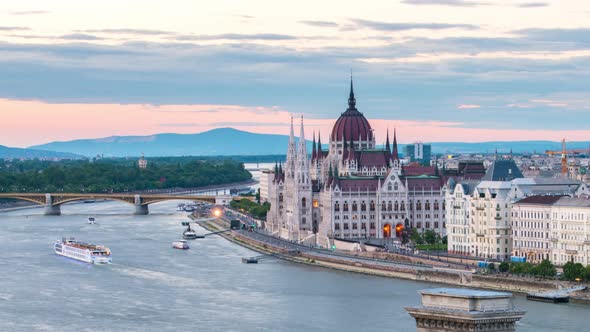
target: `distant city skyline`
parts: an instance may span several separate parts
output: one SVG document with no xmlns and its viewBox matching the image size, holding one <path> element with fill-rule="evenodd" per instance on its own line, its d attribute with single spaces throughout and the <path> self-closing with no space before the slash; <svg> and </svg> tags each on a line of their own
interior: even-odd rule
<svg viewBox="0 0 590 332">
<path fill-rule="evenodd" d="M 166 132 L 195 133 L 218 127 L 232 127 L 253 132 L 287 134 L 290 114 L 303 115 L 308 129 L 320 131 L 326 141 L 334 120 L 346 107 L 350 69 L 353 73 L 358 107 L 374 125 L 378 141 L 384 140 L 386 128 L 397 128 L 401 142 L 535 140 L 588 140 L 590 115 L 590 5 L 587 1 L 433 0 L 374 1 L 362 4 L 331 1 L 270 2 L 266 1 L 218 1 L 206 4 L 190 1 L 103 1 L 98 3 L 37 0 L 0 5 L 0 115 L 0 145 L 23 147 L 52 141 L 127 135 L 147 135 Z"/>
</svg>

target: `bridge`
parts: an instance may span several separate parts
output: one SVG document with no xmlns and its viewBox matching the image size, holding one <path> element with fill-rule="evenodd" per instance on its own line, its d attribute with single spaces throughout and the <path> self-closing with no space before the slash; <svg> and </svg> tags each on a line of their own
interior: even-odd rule
<svg viewBox="0 0 590 332">
<path fill-rule="evenodd" d="M 159 202 L 171 200 L 183 200 L 198 201 L 216 204 L 216 200 L 217 196 L 191 195 L 133 194 L 98 194 L 50 193 L 44 194 L 36 193 L 0 193 L 0 199 L 4 198 L 22 200 L 32 202 L 40 205 L 44 205 L 45 211 L 45 215 L 61 215 L 61 205 L 65 203 L 76 201 L 96 200 L 99 199 L 120 201 L 131 204 L 135 206 L 135 214 L 140 215 L 147 215 L 149 212 L 148 205 Z"/>
</svg>

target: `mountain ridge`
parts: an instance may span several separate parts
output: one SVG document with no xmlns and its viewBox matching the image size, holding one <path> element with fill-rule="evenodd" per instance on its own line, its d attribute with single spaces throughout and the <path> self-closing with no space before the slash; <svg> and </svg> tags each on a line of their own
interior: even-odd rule
<svg viewBox="0 0 590 332">
<path fill-rule="evenodd" d="M 81 155 L 88 157 L 103 155 L 110 157 L 121 157 L 138 156 L 142 153 L 149 157 L 158 156 L 179 156 L 200 155 L 204 156 L 225 155 L 258 155 L 285 154 L 289 138 L 287 135 L 254 133 L 226 127 L 193 134 L 164 133 L 149 135 L 113 136 L 91 139 L 80 139 L 68 141 L 51 142 L 46 144 L 32 146 L 28 149 L 56 151 Z M 532 140 L 533 141 L 499 141 L 468 143 L 464 142 L 431 142 L 433 153 L 493 153 L 496 149 L 501 153 L 509 153 L 511 149 L 514 153 L 533 152 L 542 153 L 546 150 L 561 150 L 561 142 Z M 568 149 L 589 149 L 590 141 L 568 142 Z M 307 139 L 307 148 L 311 151 L 311 142 Z M 400 144 L 400 154 L 406 144 Z M 326 144 L 323 149 L 328 149 Z"/>
</svg>

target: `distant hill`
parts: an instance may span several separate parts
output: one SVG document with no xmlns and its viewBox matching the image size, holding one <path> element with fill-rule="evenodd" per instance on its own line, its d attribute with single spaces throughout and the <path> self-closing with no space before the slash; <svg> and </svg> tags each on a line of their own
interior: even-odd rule
<svg viewBox="0 0 590 332">
<path fill-rule="evenodd" d="M 186 156 L 193 155 L 197 156 L 234 155 L 266 155 L 277 154 L 282 155 L 286 153 L 288 139 L 288 135 L 261 134 L 242 131 L 231 128 L 220 128 L 196 134 L 159 134 L 147 136 L 115 136 L 97 139 L 85 139 L 61 142 L 55 142 L 30 147 L 33 149 L 66 152 L 90 157 L 103 154 L 108 157 L 117 157 L 138 156 L 143 153 L 147 156 Z M 557 150 L 561 148 L 561 142 L 546 141 L 500 141 L 496 142 L 465 143 L 461 142 L 432 142 L 433 153 L 493 153 L 497 148 L 500 153 L 507 153 L 512 149 L 514 153 L 531 152 L 543 153 L 546 149 Z M 588 149 L 590 142 L 570 142 L 567 149 L 576 148 Z M 311 142 L 307 141 L 308 150 L 311 151 Z M 399 151 L 403 154 L 403 145 L 400 145 Z M 328 149 L 326 144 L 323 149 Z"/>
<path fill-rule="evenodd" d="M 36 149 L 60 151 L 81 154 L 90 157 L 103 154 L 107 157 L 117 157 L 138 156 L 143 153 L 147 156 L 181 156 L 198 155 L 202 156 L 223 155 L 254 155 L 285 154 L 288 143 L 288 136 L 284 135 L 262 134 L 252 133 L 229 128 L 219 128 L 196 134 L 161 134 L 146 136 L 115 136 L 98 139 L 86 139 L 62 142 L 56 142 L 30 147 Z M 308 148 L 311 149 L 311 142 L 308 142 Z"/>
<path fill-rule="evenodd" d="M 44 150 L 30 149 L 16 148 L 8 147 L 0 145 L 0 159 L 17 159 L 24 158 L 28 159 L 41 158 L 49 158 L 72 159 L 77 159 L 83 156 L 71 153 L 57 152 Z"/>
<path fill-rule="evenodd" d="M 548 150 L 561 150 L 561 142 L 549 141 L 494 141 L 490 142 L 465 143 L 461 142 L 436 142 L 432 143 L 432 147 L 433 153 L 494 153 L 497 148 L 499 153 L 509 153 L 511 149 L 515 153 L 537 153 L 541 154 Z M 583 149 L 588 150 L 590 146 L 590 141 L 580 141 L 576 142 L 567 142 L 567 149 Z"/>
</svg>

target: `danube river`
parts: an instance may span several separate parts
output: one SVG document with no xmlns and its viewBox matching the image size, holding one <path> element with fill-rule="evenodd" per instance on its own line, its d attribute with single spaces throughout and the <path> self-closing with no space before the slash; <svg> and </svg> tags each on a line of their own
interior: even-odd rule
<svg viewBox="0 0 590 332">
<path fill-rule="evenodd" d="M 0 213 L 0 331 L 169 331 L 182 330 L 205 331 L 415 331 L 414 321 L 402 308 L 419 302 L 417 291 L 438 285 L 334 271 L 275 260 L 262 261 L 257 265 L 242 264 L 241 257 L 256 253 L 215 236 L 193 241 L 189 251 L 172 250 L 170 243 L 179 238 L 183 229 L 180 223 L 187 220 L 185 215 L 175 211 L 176 201 L 151 205 L 149 216 L 133 216 L 133 206 L 122 203 L 104 202 L 92 204 L 75 204 L 62 206 L 62 217 L 41 216 L 42 209 L 31 209 Z M 590 306 L 573 304 L 559 305 L 531 302 L 517 296 L 515 305 L 528 311 L 517 331 L 586 331 Z M 93 266 L 56 256 L 52 250 L 52 242 L 63 236 L 73 236 L 78 239 L 111 247 L 114 264 L 106 266 Z M 88 215 L 96 215 L 97 225 L 85 224 Z"/>
</svg>

